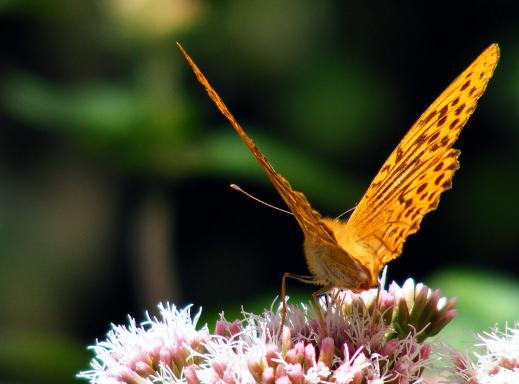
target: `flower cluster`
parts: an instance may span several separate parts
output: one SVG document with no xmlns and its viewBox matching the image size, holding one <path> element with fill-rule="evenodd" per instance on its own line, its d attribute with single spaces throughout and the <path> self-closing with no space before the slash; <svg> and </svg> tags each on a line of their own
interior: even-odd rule
<svg viewBox="0 0 519 384">
<path fill-rule="evenodd" d="M 132 318 L 128 327 L 113 325 L 106 341 L 101 341 L 91 348 L 96 352 L 90 370 L 78 374 L 93 384 L 131 383 L 135 384 L 168 383 L 270 383 L 274 384 L 295 383 L 381 384 L 386 383 L 402 384 L 419 382 L 423 369 L 431 363 L 432 345 L 424 341 L 439 332 L 454 316 L 454 301 L 441 298 L 438 292 L 409 280 L 401 287 L 393 283 L 388 290 L 373 289 L 356 294 L 350 291 L 336 291 L 319 302 L 324 330 L 320 325 L 316 308 L 311 305 L 288 306 L 286 322 L 280 335 L 281 310 L 267 310 L 261 315 L 245 313 L 243 320 L 230 322 L 221 315 L 212 334 L 206 326 L 196 330 L 199 313 L 192 321 L 189 308 L 178 310 L 173 306 L 159 305 L 160 318 L 149 317 L 139 327 Z"/>
<path fill-rule="evenodd" d="M 494 331 L 485 333 L 476 337 L 481 341 L 475 345 L 480 351 L 475 352 L 476 362 L 471 362 L 468 355 L 455 351 L 451 353 L 451 357 L 454 364 L 454 373 L 451 377 L 452 382 L 463 384 L 504 384 L 519 383 L 519 323 L 512 327 L 505 327 L 505 331 L 500 331 L 496 328 Z"/>
<path fill-rule="evenodd" d="M 192 320 L 189 307 L 180 311 L 172 305 L 159 304 L 160 319 L 146 314 L 146 319 L 138 327 L 135 320 L 130 317 L 128 326 L 116 325 L 112 324 L 112 329 L 108 332 L 106 341 L 98 341 L 95 346 L 90 347 L 96 355 L 91 364 L 92 370 L 81 372 L 78 376 L 89 380 L 93 383 L 105 384 L 128 383 L 150 383 L 164 371 L 173 377 L 182 377 L 185 368 L 193 364 L 197 364 L 195 353 L 204 351 L 206 342 L 210 341 L 210 334 L 206 325 L 197 331 L 196 325 L 201 313 L 196 314 Z"/>
</svg>

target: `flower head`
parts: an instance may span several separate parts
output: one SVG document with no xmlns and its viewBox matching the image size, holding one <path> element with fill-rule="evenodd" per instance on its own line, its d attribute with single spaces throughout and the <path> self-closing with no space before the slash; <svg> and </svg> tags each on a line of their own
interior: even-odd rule
<svg viewBox="0 0 519 384">
<path fill-rule="evenodd" d="M 112 324 L 111 329 L 108 333 L 106 340 L 98 341 L 95 346 L 90 347 L 96 355 L 91 363 L 91 370 L 81 372 L 78 376 L 90 380 L 91 384 L 126 383 L 151 383 L 154 379 L 163 375 L 181 377 L 186 366 L 197 363 L 196 352 L 205 350 L 204 344 L 209 338 L 209 331 L 206 325 L 197 331 L 196 327 L 200 312 L 191 319 L 190 306 L 179 311 L 174 305 L 164 304 L 159 304 L 159 317 L 152 317 L 146 313 L 146 319 L 139 327 L 133 318 L 129 317 L 128 326 L 116 325 Z"/>
<path fill-rule="evenodd" d="M 79 374 L 94 384 L 107 383 L 223 383 L 313 383 L 330 382 L 342 384 L 416 383 L 430 361 L 432 345 L 423 341 L 449 321 L 439 321 L 449 301 L 439 306 L 439 293 L 432 292 L 426 287 L 409 282 L 401 288 L 394 283 L 389 290 L 373 289 L 358 294 L 350 291 L 337 291 L 320 303 L 326 329 L 321 329 L 313 305 L 288 306 L 286 323 L 279 337 L 281 309 L 264 311 L 261 315 L 244 312 L 241 320 L 229 321 L 222 315 L 216 324 L 214 333 L 209 332 L 207 326 L 195 329 L 199 314 L 191 320 L 189 308 L 178 310 L 172 305 L 159 305 L 160 318 L 149 318 L 138 327 L 132 318 L 127 326 L 112 326 L 106 341 L 99 342 L 92 348 L 96 355 L 91 364 L 91 369 Z"/>
<path fill-rule="evenodd" d="M 491 332 L 486 332 L 481 335 L 476 335 L 480 342 L 475 345 L 478 351 L 474 353 L 476 359 L 475 363 L 471 362 L 468 355 L 455 351 L 451 353 L 451 357 L 454 367 L 454 375 L 451 377 L 455 383 L 472 384 L 500 384 L 519 383 L 519 322 L 513 327 L 505 327 L 505 331 L 500 331 L 496 328 Z"/>
<path fill-rule="evenodd" d="M 456 310 L 454 309 L 456 302 L 456 298 L 447 299 L 441 296 L 439 289 L 432 291 L 430 288 L 420 283 L 416 285 L 412 279 L 408 279 L 401 288 L 394 281 L 389 288 L 389 292 L 394 298 L 398 309 L 393 313 L 395 317 L 394 321 L 395 331 L 399 337 L 406 335 L 413 329 L 421 332 L 419 339 L 424 340 L 428 337 L 434 336 L 450 322 L 456 315 Z"/>
</svg>

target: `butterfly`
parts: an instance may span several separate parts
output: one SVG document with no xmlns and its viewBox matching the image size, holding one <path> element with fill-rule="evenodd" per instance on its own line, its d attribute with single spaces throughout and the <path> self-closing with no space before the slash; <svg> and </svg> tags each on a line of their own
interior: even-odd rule
<svg viewBox="0 0 519 384">
<path fill-rule="evenodd" d="M 462 129 L 475 109 L 478 100 L 484 92 L 499 60 L 499 48 L 497 44 L 490 45 L 446 88 L 418 119 L 390 155 L 382 166 L 348 220 L 344 220 L 324 217 L 312 207 L 303 193 L 293 190 L 286 178 L 276 171 L 236 120 L 195 63 L 178 42 L 180 50 L 212 100 L 231 124 L 257 160 L 299 224 L 304 234 L 304 253 L 311 276 L 302 276 L 285 273 L 282 280 L 283 324 L 286 312 L 285 301 L 285 278 L 289 277 L 308 283 L 322 286 L 313 296 L 315 301 L 316 296 L 329 292 L 332 288 L 347 289 L 358 292 L 377 286 L 379 273 L 386 263 L 396 258 L 402 253 L 403 245 L 408 236 L 417 232 L 424 215 L 437 208 L 441 193 L 451 188 L 451 180 L 459 165 L 457 160 L 460 152 L 452 147 Z"/>
</svg>

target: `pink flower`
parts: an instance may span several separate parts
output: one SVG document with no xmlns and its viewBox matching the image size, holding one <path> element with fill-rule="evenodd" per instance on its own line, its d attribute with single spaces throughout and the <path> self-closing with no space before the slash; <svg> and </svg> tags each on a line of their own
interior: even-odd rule
<svg viewBox="0 0 519 384">
<path fill-rule="evenodd" d="M 189 307 L 180 311 L 171 305 L 159 305 L 160 318 L 148 318 L 139 327 L 131 317 L 128 326 L 113 326 L 106 340 L 99 342 L 92 348 L 96 355 L 92 361 L 90 370 L 80 373 L 79 377 L 86 378 L 93 384 L 117 383 L 150 384 L 155 382 L 200 384 L 205 383 L 259 383 L 286 384 L 323 383 L 353 384 L 414 383 L 419 380 L 424 368 L 430 364 L 431 344 L 423 342 L 447 323 L 445 313 L 451 310 L 454 302 L 440 299 L 439 294 L 420 284 L 416 285 L 410 279 L 402 288 L 393 283 L 389 291 L 374 289 L 357 294 L 349 291 L 335 292 L 320 303 L 326 329 L 321 329 L 313 305 L 288 306 L 287 318 L 281 337 L 278 336 L 281 316 L 280 310 L 267 310 L 261 314 L 244 313 L 241 320 L 227 321 L 223 315 L 217 322 L 214 333 L 209 332 L 207 326 L 195 329 L 200 313 L 191 320 Z"/>
<path fill-rule="evenodd" d="M 451 358 L 454 368 L 451 378 L 452 382 L 467 384 L 504 384 L 519 383 L 519 323 L 512 327 L 505 327 L 505 331 L 500 331 L 496 328 L 491 332 L 487 332 L 482 335 L 476 335 L 481 342 L 475 345 L 478 351 L 474 353 L 476 359 L 475 363 L 471 362 L 468 355 L 455 351 L 451 351 Z"/>
<path fill-rule="evenodd" d="M 119 383 L 151 383 L 153 379 L 162 375 L 179 377 L 183 375 L 184 368 L 197 362 L 192 352 L 203 350 L 203 345 L 209 338 L 209 332 L 206 325 L 197 331 L 196 327 L 200 312 L 192 319 L 190 313 L 190 307 L 178 311 L 175 306 L 159 304 L 159 318 L 151 317 L 147 314 L 147 319 L 138 327 L 134 319 L 130 317 L 128 326 L 112 325 L 106 340 L 97 342 L 95 346 L 90 347 L 96 355 L 91 364 L 92 369 L 81 373 L 77 376 L 88 379 L 92 384 Z"/>
</svg>

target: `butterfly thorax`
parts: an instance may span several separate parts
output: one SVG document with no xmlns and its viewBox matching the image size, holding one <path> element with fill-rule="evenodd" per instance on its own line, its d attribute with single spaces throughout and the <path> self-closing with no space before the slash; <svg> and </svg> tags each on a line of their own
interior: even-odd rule
<svg viewBox="0 0 519 384">
<path fill-rule="evenodd" d="M 345 222 L 336 219 L 322 218 L 321 221 L 329 231 L 335 241 L 329 241 L 321 237 L 306 233 L 305 236 L 304 247 L 307 263 L 312 274 L 313 274 L 315 283 L 321 285 L 330 285 L 339 288 L 357 290 L 362 290 L 372 288 L 377 282 L 377 275 L 373 276 L 369 269 L 358 261 L 348 250 L 348 239 L 344 236 Z"/>
</svg>

